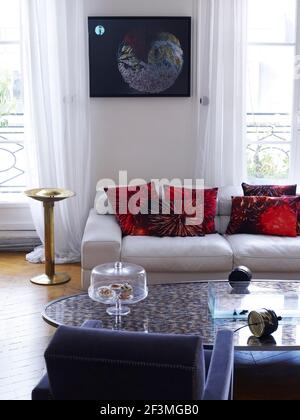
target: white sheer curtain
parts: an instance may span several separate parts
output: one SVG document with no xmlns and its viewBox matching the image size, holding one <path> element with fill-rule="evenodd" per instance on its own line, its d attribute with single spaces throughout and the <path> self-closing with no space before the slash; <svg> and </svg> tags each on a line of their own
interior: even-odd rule
<svg viewBox="0 0 300 420">
<path fill-rule="evenodd" d="M 90 158 L 90 143 L 88 97 L 87 23 L 83 0 L 22 0 L 23 35 L 24 89 L 26 116 L 26 140 L 25 147 L 28 159 L 28 187 L 56 187 L 67 188 L 77 193 L 76 198 L 67 200 L 55 206 L 55 230 L 56 262 L 61 263 L 79 261 L 81 241 L 91 196 L 89 172 Z M 31 201 L 33 218 L 38 234 L 43 242 L 43 214 L 41 204 Z M 26 257 L 32 262 L 38 262 L 44 259 L 43 248 L 39 248 Z"/>
<path fill-rule="evenodd" d="M 198 66 L 200 70 L 199 75 L 199 94 L 203 102 L 200 108 L 198 140 L 198 156 L 196 168 L 196 177 L 205 179 L 207 185 L 219 186 L 240 184 L 244 177 L 244 137 L 246 133 L 246 109 L 245 105 L 246 89 L 246 53 L 247 21 L 247 0 L 202 0 L 199 5 L 199 51 Z"/>
</svg>

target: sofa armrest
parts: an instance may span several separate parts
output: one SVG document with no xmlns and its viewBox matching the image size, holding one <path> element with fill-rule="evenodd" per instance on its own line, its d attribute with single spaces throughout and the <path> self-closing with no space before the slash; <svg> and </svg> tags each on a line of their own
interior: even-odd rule
<svg viewBox="0 0 300 420">
<path fill-rule="evenodd" d="M 110 262 L 119 261 L 121 257 L 122 235 L 121 229 L 114 215 L 98 215 L 94 208 L 90 213 L 86 226 L 82 242 L 82 268 L 85 270 L 90 270 L 99 265 Z"/>
</svg>

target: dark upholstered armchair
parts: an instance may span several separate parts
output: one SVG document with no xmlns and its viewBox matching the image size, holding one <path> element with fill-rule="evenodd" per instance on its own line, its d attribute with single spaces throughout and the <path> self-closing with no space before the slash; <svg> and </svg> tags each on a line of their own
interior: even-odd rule
<svg viewBox="0 0 300 420">
<path fill-rule="evenodd" d="M 32 396 L 33 400 L 120 400 L 227 400 L 231 398 L 233 363 L 233 334 L 229 331 L 220 331 L 217 336 L 213 352 L 204 352 L 201 338 L 197 336 L 170 335 L 137 333 L 103 330 L 99 329 L 96 321 L 88 321 L 82 328 L 62 327 L 58 329 L 45 354 L 47 369 L 47 374 L 33 391 Z"/>
</svg>

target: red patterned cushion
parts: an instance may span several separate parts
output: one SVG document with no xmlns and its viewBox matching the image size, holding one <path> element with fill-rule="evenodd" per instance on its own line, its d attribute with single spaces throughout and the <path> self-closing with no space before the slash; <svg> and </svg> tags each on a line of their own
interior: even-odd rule
<svg viewBox="0 0 300 420">
<path fill-rule="evenodd" d="M 180 198 L 180 210 L 178 215 L 178 202 L 176 201 L 179 191 L 172 190 L 173 200 L 160 200 L 156 192 L 155 185 L 151 183 L 150 184 L 138 187 L 122 187 L 106 189 L 106 193 L 111 204 L 114 210 L 124 236 L 146 236 L 169 237 L 187 237 L 204 236 L 206 232 L 204 229 L 204 223 L 197 223 L 195 208 L 196 202 L 196 191 L 188 190 L 192 198 L 182 205 L 182 198 Z M 204 199 L 206 200 L 205 211 L 205 218 L 206 228 L 209 234 L 215 232 L 215 226 L 214 222 L 216 211 L 216 201 L 218 189 L 204 191 Z M 157 208 L 157 211 L 151 212 L 153 208 Z M 180 197 L 183 192 L 181 188 Z"/>
<path fill-rule="evenodd" d="M 105 191 L 110 203 L 116 214 L 124 214 L 132 213 L 130 214 L 147 213 L 148 211 L 148 204 L 152 197 L 158 200 L 156 189 L 154 183 L 143 184 L 145 185 L 135 186 L 129 186 L 110 188 L 106 188 Z"/>
<path fill-rule="evenodd" d="M 217 204 L 218 188 L 211 189 L 204 189 L 204 218 L 202 225 L 204 234 L 212 234 L 216 232 L 215 224 L 215 220 L 217 209 Z M 197 189 L 177 188 L 179 187 L 165 186 L 165 194 L 166 200 L 170 200 L 172 204 L 172 202 L 181 202 L 184 208 L 183 202 L 184 200 L 194 208 L 196 207 L 197 195 Z M 202 195 L 202 190 L 199 196 L 201 201 Z M 200 203 L 198 204 L 203 205 L 202 201 Z"/>
<path fill-rule="evenodd" d="M 144 215 L 140 214 L 135 215 L 129 214 L 116 214 L 116 217 L 121 228 L 123 236 L 148 236 L 150 235 L 148 227 L 148 215 Z"/>
<path fill-rule="evenodd" d="M 149 218 L 148 214 L 150 210 L 152 201 L 156 201 L 159 202 L 159 200 L 154 183 L 150 183 L 144 185 L 133 187 L 125 187 L 109 188 L 105 190 L 108 198 L 113 209 L 124 236 L 149 236 Z"/>
<path fill-rule="evenodd" d="M 300 236 L 300 195 L 298 194 L 294 197 L 297 201 L 297 235 Z M 288 197 L 291 198 L 293 197 Z"/>
<path fill-rule="evenodd" d="M 294 196 L 299 197 L 299 195 L 296 195 L 297 185 L 277 186 L 279 185 L 249 185 L 243 182 L 242 186 L 244 191 L 244 196 L 266 196 L 275 197 L 290 196 Z M 300 235 L 300 200 L 297 205 L 298 209 L 297 235 Z"/>
<path fill-rule="evenodd" d="M 242 186 L 244 193 L 245 196 L 266 196 L 273 197 L 290 196 L 294 196 L 296 195 L 297 185 L 289 185 L 285 186 L 273 185 L 251 185 L 244 183 L 243 182 Z"/>
<path fill-rule="evenodd" d="M 149 215 L 149 220 L 148 227 L 150 236 L 165 237 L 190 237 L 205 236 L 205 234 L 202 223 L 198 223 L 194 220 L 192 225 L 191 222 L 191 216 L 189 211 L 187 212 L 183 211 L 182 214 L 177 214 L 178 212 L 175 207 L 174 202 L 165 201 L 160 199 L 159 214 L 153 214 Z"/>
<path fill-rule="evenodd" d="M 297 208 L 299 198 L 293 197 L 283 197 L 279 198 L 271 197 L 255 197 L 232 197 L 232 211 L 230 223 L 227 230 L 227 234 L 236 234 L 240 233 L 257 234 L 294 237 L 297 237 Z"/>
</svg>

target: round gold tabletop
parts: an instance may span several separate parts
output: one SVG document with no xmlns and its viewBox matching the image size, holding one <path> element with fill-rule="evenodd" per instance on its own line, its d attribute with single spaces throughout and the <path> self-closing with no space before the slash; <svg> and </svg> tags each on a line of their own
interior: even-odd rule
<svg viewBox="0 0 300 420">
<path fill-rule="evenodd" d="M 27 197 L 43 202 L 56 202 L 64 200 L 75 196 L 75 193 L 71 191 L 63 189 L 57 188 L 43 188 L 41 189 L 35 189 L 29 190 L 24 192 Z"/>
</svg>

